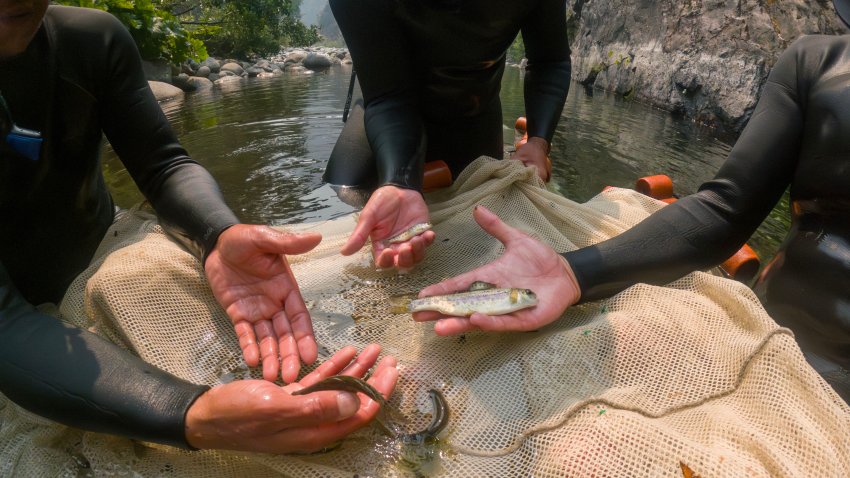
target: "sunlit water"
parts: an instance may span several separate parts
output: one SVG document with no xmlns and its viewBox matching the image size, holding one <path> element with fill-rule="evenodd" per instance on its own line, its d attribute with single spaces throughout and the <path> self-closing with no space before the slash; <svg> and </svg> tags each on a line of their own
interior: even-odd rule
<svg viewBox="0 0 850 478">
<path fill-rule="evenodd" d="M 163 109 L 190 155 L 210 170 L 220 184 L 227 201 L 243 221 L 279 225 L 328 219 L 352 212 L 320 179 L 328 158 L 343 124 L 342 117 L 351 71 L 350 67 L 338 66 L 322 73 L 295 73 L 273 78 L 247 79 L 186 95 L 184 99 L 162 103 Z M 640 176 L 663 173 L 672 177 L 677 195 L 692 194 L 703 181 L 711 179 L 728 154 L 734 139 L 718 137 L 713 130 L 705 129 L 661 111 L 598 91 L 590 92 L 574 82 L 552 143 L 553 177 L 550 188 L 580 203 L 597 194 L 605 186 L 631 187 Z M 502 93 L 506 143 L 513 142 L 513 121 L 524 114 L 521 72 L 509 67 L 504 76 Z M 787 197 L 749 242 L 763 259 L 771 257 L 787 229 Z M 108 145 L 105 154 L 105 172 L 118 205 L 128 208 L 142 197 Z"/>
</svg>

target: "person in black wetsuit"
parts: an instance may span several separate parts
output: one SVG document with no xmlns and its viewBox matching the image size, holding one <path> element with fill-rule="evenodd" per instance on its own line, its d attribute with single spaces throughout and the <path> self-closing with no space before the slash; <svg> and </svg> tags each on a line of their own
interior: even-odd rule
<svg viewBox="0 0 850 478">
<path fill-rule="evenodd" d="M 791 328 L 809 362 L 844 399 L 850 401 L 850 72 L 850 35 L 836 36 L 812 35 L 799 38 L 781 56 L 769 76 L 752 117 L 715 178 L 701 185 L 698 192 L 661 209 L 633 228 L 612 239 L 559 256 L 552 249 L 505 225 L 494 214 L 479 207 L 474 214 L 480 225 L 506 245 L 505 254 L 492 263 L 423 290 L 422 296 L 463 289 L 475 279 L 533 289 L 540 299 L 538 307 L 499 317 L 474 315 L 468 319 L 445 317 L 435 313 L 418 313 L 417 320 L 439 320 L 434 329 L 445 336 L 473 329 L 496 330 L 533 330 L 556 319 L 571 304 L 608 297 L 636 283 L 666 284 L 692 271 L 716 266 L 742 246 L 790 187 L 792 226 L 777 255 L 766 265 L 754 288 L 767 311 L 779 324 Z M 841 18 L 850 26 L 850 0 L 834 0 Z"/>
<path fill-rule="evenodd" d="M 352 56 L 365 101 L 364 124 L 371 155 L 352 154 L 344 149 L 333 153 L 324 178 L 332 184 L 376 188 L 359 217 L 358 224 L 342 250 L 343 255 L 357 252 L 371 236 L 376 266 L 407 268 L 422 260 L 425 249 L 435 238 L 431 231 L 403 243 L 385 247 L 381 240 L 428 220 L 428 211 L 421 193 L 424 162 L 438 160 L 447 162 L 455 178 L 466 165 L 482 155 L 503 158 L 502 112 L 499 96 L 507 49 L 521 31 L 528 61 L 524 84 L 529 140 L 513 157 L 535 167 L 543 180 L 548 180 L 551 166 L 547 157 L 549 145 L 563 107 L 570 84 L 570 54 L 566 25 L 566 1 L 558 0 L 511 1 L 507 0 L 330 0 L 330 6 Z"/>
<path fill-rule="evenodd" d="M 155 368 L 115 345 L 42 313 L 34 304 L 59 301 L 75 276 L 87 267 L 116 210 L 101 173 L 99 154 L 104 133 L 169 233 L 203 261 L 211 289 L 234 323 L 247 364 L 257 366 L 262 355 L 265 379 L 296 380 L 301 361 L 314 362 L 317 352 L 310 319 L 284 255 L 310 251 L 321 239 L 318 234 L 288 235 L 264 226 L 241 224 L 225 204 L 215 181 L 179 144 L 144 77 L 138 52 L 128 31 L 112 15 L 95 10 L 47 5 L 49 0 L 0 0 L 0 96 L 0 177 L 0 391 L 11 400 L 37 414 L 71 426 L 187 448 L 223 448 L 278 453 L 318 450 L 369 422 L 379 407 L 345 392 L 324 392 L 295 397 L 287 393 L 338 372 L 361 376 L 376 363 L 380 347 L 371 345 L 358 355 L 353 347 L 345 348 L 311 374 L 283 388 L 267 380 L 245 380 L 210 388 L 193 384 Z M 397 376 L 393 357 L 386 357 L 377 367 L 371 380 L 385 394 L 391 393 Z"/>
</svg>

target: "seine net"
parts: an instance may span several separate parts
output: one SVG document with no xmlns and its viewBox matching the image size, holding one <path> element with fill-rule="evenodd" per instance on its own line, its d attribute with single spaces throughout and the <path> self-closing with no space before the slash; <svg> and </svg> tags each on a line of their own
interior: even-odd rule
<svg viewBox="0 0 850 478">
<path fill-rule="evenodd" d="M 323 242 L 315 251 L 289 259 L 311 313 L 320 349 L 328 354 L 344 346 L 378 342 L 399 361 L 400 381 L 389 403 L 406 417 L 405 428 L 419 431 L 430 422 L 429 389 L 441 389 L 451 408 L 450 422 L 439 443 L 408 448 L 383 437 L 373 426 L 357 432 L 330 450 L 316 454 L 279 456 L 213 451 L 191 452 L 68 428 L 32 415 L 0 395 L 0 476 L 316 476 L 573 476 L 604 477 L 645 476 L 764 477 L 844 476 L 850 468 L 850 409 L 806 363 L 790 331 L 775 325 L 748 288 L 711 271 L 693 273 L 665 287 L 636 285 L 610 299 L 570 308 L 561 319 L 532 333 L 469 333 L 459 337 L 436 337 L 431 324 L 413 322 L 408 314 L 389 314 L 387 297 L 414 291 L 497 258 L 503 247 L 472 220 L 472 208 L 479 203 L 496 212 L 502 219 L 562 252 L 604 240 L 631 227 L 664 204 L 626 189 L 611 189 L 580 205 L 545 189 L 532 171 L 515 162 L 480 158 L 449 188 L 427 195 L 437 237 L 424 262 L 407 274 L 374 270 L 368 248 L 347 258 L 337 253 L 355 223 L 355 216 L 288 228 L 323 232 Z M 153 215 L 138 208 L 122 215 L 109 231 L 90 268 L 74 282 L 57 312 L 63 320 L 93 331 L 162 368 L 188 380 L 211 385 L 260 375 L 245 366 L 231 324 L 208 290 L 199 263 L 162 233 Z"/>
</svg>

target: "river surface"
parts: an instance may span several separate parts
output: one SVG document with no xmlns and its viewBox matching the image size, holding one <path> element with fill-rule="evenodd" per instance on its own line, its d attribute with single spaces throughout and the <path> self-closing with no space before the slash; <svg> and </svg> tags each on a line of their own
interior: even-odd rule
<svg viewBox="0 0 850 478">
<path fill-rule="evenodd" d="M 352 68 L 338 65 L 323 73 L 287 73 L 282 77 L 244 79 L 163 103 L 162 108 L 190 155 L 206 167 L 219 182 L 228 203 L 244 222 L 280 225 L 329 219 L 352 212 L 320 179 L 342 125 L 342 115 Z M 694 192 L 703 181 L 711 179 L 728 154 L 735 139 L 719 136 L 713 131 L 636 102 L 597 91 L 588 91 L 575 82 L 569 93 L 560 122 L 552 142 L 553 175 L 550 188 L 575 201 L 585 202 L 607 185 L 632 188 L 638 177 L 664 172 L 673 179 L 677 196 Z M 788 228 L 787 196 L 748 242 L 766 262 L 774 253 Z M 502 92 L 506 143 L 513 143 L 513 121 L 524 114 L 521 71 L 510 66 L 503 77 Z M 128 207 L 140 201 L 142 197 L 110 147 L 106 145 L 104 168 L 108 183 L 119 206 Z"/>
</svg>

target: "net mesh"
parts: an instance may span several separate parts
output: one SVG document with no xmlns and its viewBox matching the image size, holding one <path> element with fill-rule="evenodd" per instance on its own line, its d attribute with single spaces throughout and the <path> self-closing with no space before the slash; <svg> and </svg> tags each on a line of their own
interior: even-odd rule
<svg viewBox="0 0 850 478">
<path fill-rule="evenodd" d="M 352 435 L 335 448 L 318 454 L 281 456 L 213 451 L 191 452 L 68 428 L 33 415 L 0 396 L 0 476 L 354 476 L 682 476 L 683 465 L 699 476 L 844 476 L 850 467 L 850 409 L 806 363 L 789 330 L 776 326 L 747 287 L 711 271 L 695 272 L 663 288 L 639 284 L 607 300 L 572 307 L 559 320 L 537 331 L 522 333 L 469 333 L 459 337 L 436 337 L 432 325 L 387 312 L 387 296 L 407 293 L 489 262 L 502 252 L 501 244 L 481 230 L 472 218 L 472 206 L 483 204 L 512 225 L 563 252 L 598 242 L 628 229 L 664 204 L 626 189 L 611 189 L 580 205 L 543 188 L 533 171 L 515 162 L 479 158 L 449 188 L 427 195 L 437 239 L 428 251 L 427 259 L 408 274 L 374 270 L 368 248 L 348 258 L 337 253 L 357 220 L 352 216 L 288 229 L 321 231 L 325 239 L 315 251 L 289 259 L 311 313 L 321 353 L 329 354 L 346 345 L 378 342 L 399 361 L 400 379 L 390 403 L 408 418 L 405 427 L 419 431 L 430 422 L 429 388 L 441 389 L 450 404 L 451 420 L 439 445 L 407 447 L 389 441 L 370 426 Z M 109 231 L 90 267 L 72 285 L 57 312 L 62 319 L 95 332 L 158 366 L 188 380 L 211 385 L 261 375 L 245 366 L 231 324 L 212 296 L 198 262 L 164 235 L 153 215 L 138 208 L 121 216 Z"/>
</svg>

